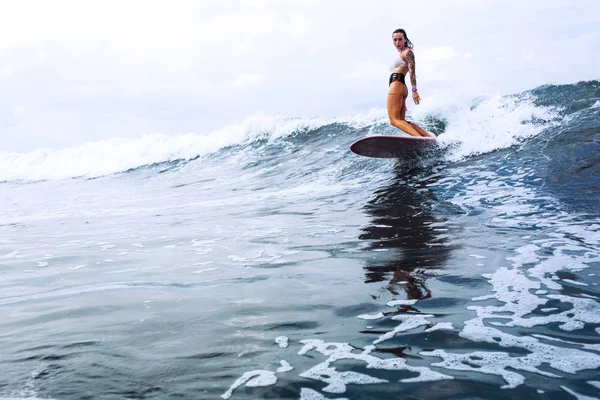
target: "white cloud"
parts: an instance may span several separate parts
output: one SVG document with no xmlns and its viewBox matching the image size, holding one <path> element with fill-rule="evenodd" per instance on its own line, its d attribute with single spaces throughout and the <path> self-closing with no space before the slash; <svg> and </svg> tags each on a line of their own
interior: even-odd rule
<svg viewBox="0 0 600 400">
<path fill-rule="evenodd" d="M 379 78 L 382 76 L 382 72 L 386 71 L 390 67 L 383 64 L 376 63 L 370 62 L 360 62 L 352 67 L 349 72 L 344 75 L 344 78 L 359 80 L 361 79 L 370 80 L 374 78 Z"/>
<path fill-rule="evenodd" d="M 257 86 L 261 85 L 265 80 L 265 75 L 258 73 L 245 73 L 237 76 L 235 80 L 230 84 L 234 87 L 238 87 L 238 88 L 242 87 Z"/>
<path fill-rule="evenodd" d="M 474 56 L 468 52 L 462 53 L 454 48 L 449 46 L 441 46 L 443 47 L 427 48 L 423 50 L 419 53 L 419 61 L 443 61 L 450 60 L 458 58 L 469 59 Z"/>
<path fill-rule="evenodd" d="M 6 66 L 0 66 L 0 78 L 9 76 L 12 74 L 14 70 L 14 66 L 8 65 L 4 65 Z"/>
</svg>

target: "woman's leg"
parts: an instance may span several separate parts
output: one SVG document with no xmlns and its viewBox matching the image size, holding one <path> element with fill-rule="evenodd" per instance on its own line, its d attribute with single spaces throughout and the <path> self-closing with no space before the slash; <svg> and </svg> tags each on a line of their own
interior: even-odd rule
<svg viewBox="0 0 600 400">
<path fill-rule="evenodd" d="M 434 137 L 436 136 L 424 130 L 416 124 L 412 122 L 410 122 L 411 126 L 421 135 L 419 136 L 428 137 Z"/>
<path fill-rule="evenodd" d="M 428 137 L 435 137 L 435 136 L 429 133 L 416 124 L 412 122 L 408 122 L 413 129 L 419 133 L 419 136 Z M 404 97 L 403 102 L 404 105 L 401 111 L 400 116 L 402 120 L 405 120 L 406 109 L 406 97 Z"/>
<path fill-rule="evenodd" d="M 390 124 L 396 127 L 411 136 L 421 136 L 421 134 L 407 122 L 404 118 L 406 111 L 405 98 L 406 88 L 401 82 L 393 82 L 390 87 L 387 103 L 387 108 Z"/>
</svg>

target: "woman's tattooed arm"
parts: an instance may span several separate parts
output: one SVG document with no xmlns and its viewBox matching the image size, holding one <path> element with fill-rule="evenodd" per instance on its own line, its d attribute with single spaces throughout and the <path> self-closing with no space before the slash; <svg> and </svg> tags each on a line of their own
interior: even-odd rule
<svg viewBox="0 0 600 400">
<path fill-rule="evenodd" d="M 414 87 L 418 86 L 417 85 L 416 76 L 415 63 L 415 59 L 413 51 L 409 49 L 406 54 L 405 56 L 407 60 L 408 67 L 410 74 L 411 85 Z"/>
</svg>

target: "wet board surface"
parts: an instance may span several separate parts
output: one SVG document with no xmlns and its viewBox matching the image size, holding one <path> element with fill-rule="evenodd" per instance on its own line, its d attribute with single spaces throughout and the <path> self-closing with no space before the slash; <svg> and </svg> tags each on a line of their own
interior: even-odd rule
<svg viewBox="0 0 600 400">
<path fill-rule="evenodd" d="M 378 158 L 400 158 L 408 153 L 412 153 L 434 148 L 436 145 L 436 139 L 432 137 L 419 137 L 407 136 L 385 135 L 376 135 L 359 139 L 350 146 L 350 150 L 354 153 L 362 156 Z"/>
</svg>

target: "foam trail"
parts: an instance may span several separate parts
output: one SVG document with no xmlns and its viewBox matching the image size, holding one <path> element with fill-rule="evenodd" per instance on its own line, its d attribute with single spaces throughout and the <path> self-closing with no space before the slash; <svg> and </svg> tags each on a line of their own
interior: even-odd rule
<svg viewBox="0 0 600 400">
<path fill-rule="evenodd" d="M 277 379 L 273 372 L 266 370 L 258 370 L 254 371 L 251 371 L 244 374 L 237 380 L 234 383 L 220 398 L 229 399 L 232 395 L 234 390 L 241 386 L 245 384 L 248 387 L 256 387 L 269 386 L 274 385 L 277 381 Z"/>
</svg>

